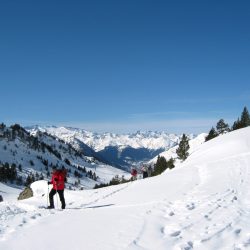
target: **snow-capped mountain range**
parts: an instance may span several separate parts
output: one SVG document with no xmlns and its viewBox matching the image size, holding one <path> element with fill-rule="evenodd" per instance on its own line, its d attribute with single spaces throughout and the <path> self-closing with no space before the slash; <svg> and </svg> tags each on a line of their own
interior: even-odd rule
<svg viewBox="0 0 250 250">
<path fill-rule="evenodd" d="M 81 148 L 81 143 L 82 143 L 88 146 L 98 153 L 99 157 L 116 166 L 127 169 L 132 165 L 137 165 L 142 162 L 146 162 L 157 156 L 159 154 L 179 144 L 179 142 L 182 135 L 171 134 L 164 132 L 143 132 L 139 131 L 131 134 L 99 133 L 95 133 L 78 128 L 47 126 L 42 127 L 40 126 L 35 126 L 26 128 L 31 134 L 35 134 L 38 131 L 46 132 L 52 135 L 64 140 L 78 149 Z M 197 137 L 193 134 L 188 135 L 189 139 Z"/>
<path fill-rule="evenodd" d="M 116 146 L 120 148 L 125 147 L 142 148 L 146 148 L 154 150 L 161 148 L 165 148 L 166 149 L 175 145 L 179 140 L 180 135 L 165 133 L 167 132 L 154 132 L 150 131 L 146 132 L 138 131 L 135 133 L 127 134 L 103 133 L 98 133 L 87 131 L 83 129 L 68 127 L 44 126 L 32 126 L 25 128 L 32 133 L 36 132 L 37 130 L 45 132 L 63 139 L 71 144 L 75 138 L 80 140 L 85 143 L 92 148 L 97 152 L 98 152 L 110 146 Z M 195 135 L 189 135 L 193 138 Z"/>
</svg>

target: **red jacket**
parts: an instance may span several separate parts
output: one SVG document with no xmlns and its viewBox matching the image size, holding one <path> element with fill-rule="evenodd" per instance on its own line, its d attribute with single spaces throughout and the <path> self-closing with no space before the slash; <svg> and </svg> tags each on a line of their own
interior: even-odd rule
<svg viewBox="0 0 250 250">
<path fill-rule="evenodd" d="M 53 173 L 52 177 L 51 182 L 53 185 L 53 189 L 58 190 L 63 190 L 65 187 L 64 182 L 65 184 L 66 175 L 66 171 L 64 170 L 57 170 L 54 172 Z"/>
<path fill-rule="evenodd" d="M 132 176 L 136 176 L 137 174 L 137 170 L 136 169 L 132 169 L 131 174 Z"/>
</svg>

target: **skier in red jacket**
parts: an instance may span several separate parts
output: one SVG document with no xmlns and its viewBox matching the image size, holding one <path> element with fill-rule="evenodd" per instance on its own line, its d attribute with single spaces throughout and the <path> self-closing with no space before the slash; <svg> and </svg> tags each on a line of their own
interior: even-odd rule
<svg viewBox="0 0 250 250">
<path fill-rule="evenodd" d="M 131 172 L 132 178 L 133 181 L 137 179 L 137 170 L 135 168 L 131 168 Z"/>
<path fill-rule="evenodd" d="M 54 207 L 54 201 L 53 196 L 57 193 L 58 193 L 60 198 L 61 204 L 61 208 L 64 209 L 65 209 L 66 204 L 65 203 L 64 192 L 66 177 L 67 172 L 66 172 L 65 168 L 63 168 L 59 170 L 55 169 L 54 170 L 52 174 L 52 178 L 50 182 L 47 183 L 49 184 L 53 184 L 53 188 L 51 190 L 49 194 L 49 200 L 50 204 L 48 207 L 49 209 L 53 209 Z"/>
</svg>

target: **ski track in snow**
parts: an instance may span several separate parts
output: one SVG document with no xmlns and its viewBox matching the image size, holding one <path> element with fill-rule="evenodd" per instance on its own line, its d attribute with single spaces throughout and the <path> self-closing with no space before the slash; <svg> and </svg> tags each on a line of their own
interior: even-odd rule
<svg viewBox="0 0 250 250">
<path fill-rule="evenodd" d="M 239 163 L 239 156 L 222 160 L 227 161 L 232 161 L 236 158 L 234 167 L 230 169 L 228 179 L 228 188 L 222 192 L 217 192 L 208 196 L 201 196 L 203 185 L 206 181 L 206 168 L 199 168 L 200 182 L 194 189 L 184 194 L 183 199 L 172 202 L 159 203 L 154 206 L 151 210 L 147 211 L 140 233 L 128 247 L 134 245 L 134 249 L 155 249 L 163 249 L 164 245 L 170 247 L 166 249 L 180 249 L 184 250 L 197 249 L 224 249 L 225 244 L 230 246 L 226 249 L 244 249 L 250 247 L 250 226 L 246 232 L 241 229 L 241 225 L 249 224 L 250 220 L 250 203 L 242 204 L 249 200 L 250 194 L 248 188 L 250 185 L 249 159 L 250 154 L 243 154 Z M 160 239 L 158 247 L 155 241 L 153 246 L 147 241 L 147 237 L 152 229 L 147 226 L 156 224 L 151 222 L 158 217 L 158 224 L 163 226 L 158 228 L 158 238 Z M 218 244 L 218 238 L 220 238 L 220 244 Z M 212 164 L 218 164 L 217 161 Z M 245 156 L 249 157 L 246 160 Z M 230 211 L 230 216 L 227 212 Z"/>
<path fill-rule="evenodd" d="M 14 203 L 2 202 L 1 206 L 0 207 L 0 241 L 7 239 L 8 236 L 19 229 L 32 224 L 36 221 L 35 220 L 45 215 L 45 214 L 41 212 L 36 208 L 32 206 L 23 208 L 23 206 L 19 206 Z"/>
<path fill-rule="evenodd" d="M 128 245 L 128 249 L 153 249 L 153 246 L 145 245 L 148 235 L 154 233 L 159 239 L 159 249 L 163 246 L 162 240 L 167 246 L 175 245 L 177 249 L 187 250 L 192 249 L 206 249 L 204 245 L 208 245 L 207 249 L 211 249 L 209 243 L 214 239 L 220 237 L 223 241 L 223 234 L 230 232 L 236 241 L 240 239 L 239 243 L 234 243 L 231 249 L 243 249 L 250 246 L 250 232 L 244 232 L 244 238 L 240 223 L 249 221 L 250 210 L 243 208 L 238 203 L 246 201 L 238 199 L 242 196 L 249 197 L 249 192 L 244 188 L 250 185 L 249 180 L 250 176 L 248 168 L 239 168 L 235 167 L 229 171 L 229 179 L 228 188 L 220 193 L 215 193 L 208 196 L 200 196 L 203 184 L 207 182 L 206 177 L 205 168 L 199 168 L 200 181 L 193 189 L 188 192 L 183 194 L 183 199 L 174 201 L 159 201 L 130 205 L 131 206 L 146 206 L 145 213 L 140 216 L 143 218 L 143 224 L 139 233 L 132 242 Z M 0 229 L 0 240 L 5 240 L 15 231 L 32 225 L 45 217 L 54 215 L 61 212 L 56 209 L 54 210 L 37 209 L 37 207 L 19 204 L 19 207 L 16 203 L 10 204 L 3 202 L 0 208 L 0 216 L 1 220 Z M 98 194 L 98 190 L 90 196 L 91 200 L 86 203 L 82 203 L 74 208 L 75 202 L 70 202 L 68 208 L 84 209 L 114 195 L 129 187 L 129 183 L 121 187 L 117 186 L 114 190 L 108 192 L 100 197 Z M 198 236 L 194 234 L 192 239 L 186 238 L 190 235 L 190 231 L 201 232 Z M 231 209 L 231 217 L 226 212 L 229 205 L 235 208 Z M 8 224 L 19 225 L 14 228 L 8 226 Z M 156 224 L 160 225 L 157 229 L 151 227 Z M 116 205 L 115 208 L 128 207 Z M 236 162 L 240 167 L 242 163 Z M 223 216 L 224 212 L 228 216 Z M 239 177 L 240 181 L 236 181 Z"/>
<path fill-rule="evenodd" d="M 38 220 L 40 220 L 46 217 L 60 213 L 62 210 L 58 208 L 50 210 L 45 208 L 44 206 L 39 206 L 37 207 L 33 205 L 22 204 L 18 204 L 14 202 L 0 202 L 0 241 L 4 241 L 10 237 L 11 233 L 24 228 L 35 224 L 39 222 Z M 98 202 L 102 201 L 111 196 L 127 188 L 131 184 L 129 183 L 121 186 L 115 186 L 113 190 L 107 189 L 107 193 L 100 197 L 98 195 L 98 191 L 94 192 L 93 194 L 89 196 L 91 200 L 86 203 L 81 203 L 80 205 L 74 206 L 76 202 L 70 202 L 66 208 L 63 212 L 67 212 L 69 208 L 71 211 L 75 209 L 80 209 L 95 208 L 93 205 L 97 204 Z M 107 205 L 101 205 L 95 206 L 100 208 L 102 207 L 106 207 L 113 204 L 109 204 Z M 58 198 L 54 197 L 55 203 L 58 203 Z M 94 198 L 97 194 L 98 198 Z M 58 207 L 58 204 L 55 205 Z"/>
</svg>

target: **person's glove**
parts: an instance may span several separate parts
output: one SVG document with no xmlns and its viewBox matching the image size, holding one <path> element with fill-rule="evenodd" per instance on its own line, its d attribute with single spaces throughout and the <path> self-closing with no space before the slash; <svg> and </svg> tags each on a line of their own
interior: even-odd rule
<svg viewBox="0 0 250 250">
<path fill-rule="evenodd" d="M 48 185 L 52 184 L 50 183 L 52 182 L 48 181 Z"/>
</svg>

